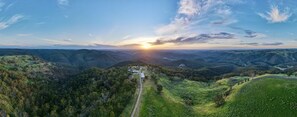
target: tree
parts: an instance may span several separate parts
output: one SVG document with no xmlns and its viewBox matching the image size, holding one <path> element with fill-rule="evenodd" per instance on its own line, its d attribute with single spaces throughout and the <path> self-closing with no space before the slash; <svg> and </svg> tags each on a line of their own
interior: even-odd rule
<svg viewBox="0 0 297 117">
<path fill-rule="evenodd" d="M 293 73 L 292 71 L 288 71 L 287 74 L 288 78 L 289 77 L 294 74 Z"/>
<path fill-rule="evenodd" d="M 115 117 L 115 115 L 113 111 L 110 112 L 110 117 Z"/>
<path fill-rule="evenodd" d="M 157 84 L 157 76 L 154 74 L 152 74 L 151 77 L 155 84 Z"/>
<path fill-rule="evenodd" d="M 216 105 L 216 107 L 219 107 L 225 104 L 225 100 L 223 96 L 224 95 L 219 94 L 215 96 L 214 101 Z"/>
<path fill-rule="evenodd" d="M 163 86 L 159 84 L 157 84 L 157 93 L 160 94 L 161 94 L 162 90 L 163 90 Z"/>
</svg>

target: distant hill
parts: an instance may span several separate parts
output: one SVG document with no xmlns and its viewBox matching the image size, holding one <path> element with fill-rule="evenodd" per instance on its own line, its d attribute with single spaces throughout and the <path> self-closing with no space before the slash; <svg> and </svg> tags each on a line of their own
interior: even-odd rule
<svg viewBox="0 0 297 117">
<path fill-rule="evenodd" d="M 95 67 L 106 68 L 123 61 L 130 60 L 131 60 L 131 55 L 128 54 L 130 53 L 119 51 L 107 51 L 87 50 L 38 50 L 40 49 L 33 50 L 13 49 L 0 49 L 0 55 L 29 55 L 36 56 L 40 58 L 50 62 L 54 62 L 63 65 L 68 65 L 76 67 L 80 69 L 84 69 L 92 67 Z"/>
<path fill-rule="evenodd" d="M 142 63 L 158 65 L 170 67 L 177 67 L 183 63 L 187 68 L 195 69 L 199 69 L 220 66 L 224 65 L 225 66 L 250 67 L 274 68 L 276 66 L 281 66 L 285 67 L 290 66 L 297 66 L 297 50 L 293 49 L 273 50 L 227 50 L 219 51 L 211 50 L 207 51 L 189 50 L 154 50 L 150 51 L 132 50 L 67 50 L 33 49 L 0 49 L 0 55 L 30 55 L 38 57 L 44 60 L 66 66 L 73 67 L 79 70 L 83 70 L 88 68 L 95 67 L 106 68 L 119 65 L 123 65 L 129 63 L 136 63 L 141 61 Z"/>
<path fill-rule="evenodd" d="M 20 55 L 16 56 L 0 56 L 0 69 L 7 71 L 16 73 L 27 76 L 28 77 L 35 77 L 33 78 L 40 77 L 53 77 L 55 69 L 56 70 L 57 70 L 56 66 L 53 64 L 52 63 L 41 60 L 40 58 L 27 55 Z"/>
</svg>

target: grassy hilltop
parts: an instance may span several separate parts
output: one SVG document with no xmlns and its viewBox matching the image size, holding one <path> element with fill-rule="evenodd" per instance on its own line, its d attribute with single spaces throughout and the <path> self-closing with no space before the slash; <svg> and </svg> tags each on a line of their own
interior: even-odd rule
<svg viewBox="0 0 297 117">
<path fill-rule="evenodd" d="M 233 116 L 238 116 L 242 117 L 247 116 L 256 116 L 261 117 L 265 116 L 276 117 L 284 116 L 291 117 L 296 116 L 297 112 L 297 79 L 285 79 L 275 78 L 267 78 L 257 79 L 252 81 L 246 85 L 242 87 L 240 91 L 236 94 L 234 100 L 225 106 L 228 107 L 228 115 Z"/>
</svg>

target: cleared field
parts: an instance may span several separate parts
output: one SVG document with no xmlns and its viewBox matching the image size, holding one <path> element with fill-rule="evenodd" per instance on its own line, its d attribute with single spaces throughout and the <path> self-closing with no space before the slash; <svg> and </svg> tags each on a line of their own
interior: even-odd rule
<svg viewBox="0 0 297 117">
<path fill-rule="evenodd" d="M 176 77 L 172 78 L 165 76 L 158 76 L 157 84 L 161 84 L 163 87 L 162 93 L 158 95 L 156 84 L 151 78 L 147 80 L 144 85 L 144 91 L 140 114 L 141 117 L 163 116 L 180 117 L 200 116 L 215 117 L 237 116 L 244 117 L 260 117 L 267 116 L 274 117 L 285 116 L 293 116 L 297 115 L 297 80 L 282 74 L 274 75 L 269 74 L 257 77 L 256 79 L 248 80 L 248 77 L 234 77 L 227 79 L 223 79 L 216 82 L 206 83 L 180 79 Z M 231 94 L 226 97 L 224 97 L 226 102 L 222 107 L 215 107 L 214 97 L 225 92 L 229 89 L 231 84 L 233 86 Z"/>
<path fill-rule="evenodd" d="M 143 95 L 141 108 L 140 112 L 140 116 L 143 117 L 181 117 L 181 116 L 185 117 L 189 117 L 195 115 L 190 107 L 185 106 L 184 104 L 174 99 L 176 99 L 176 98 L 172 96 L 165 88 L 162 94 L 158 94 L 156 91 L 155 86 L 152 81 L 146 81 L 145 84 Z"/>
<path fill-rule="evenodd" d="M 228 87 L 227 80 L 221 80 L 217 82 L 212 83 L 196 82 L 197 81 L 184 80 L 177 78 L 170 78 L 166 76 L 159 76 L 157 82 L 163 86 L 162 94 L 158 94 L 156 84 L 153 80 L 149 79 L 145 82 L 144 86 L 144 90 L 142 103 L 140 115 L 141 117 L 162 116 L 181 117 L 181 116 L 185 117 L 202 116 L 216 114 L 219 109 L 216 108 L 213 99 L 216 95 L 225 91 Z"/>
<path fill-rule="evenodd" d="M 232 116 L 238 116 L 243 117 L 247 116 L 260 117 L 266 116 L 275 117 L 279 117 L 283 116 L 292 117 L 297 115 L 297 79 L 274 78 L 273 76 L 266 76 L 267 78 L 256 79 L 245 85 L 238 91 L 233 100 L 226 105 L 228 109 L 227 115 Z"/>
</svg>

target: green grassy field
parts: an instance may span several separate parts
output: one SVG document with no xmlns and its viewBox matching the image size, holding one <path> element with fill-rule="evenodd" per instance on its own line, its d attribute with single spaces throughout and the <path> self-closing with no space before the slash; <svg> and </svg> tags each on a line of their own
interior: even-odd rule
<svg viewBox="0 0 297 117">
<path fill-rule="evenodd" d="M 297 79 L 265 78 L 260 79 L 256 79 L 247 84 L 242 87 L 235 96 L 233 100 L 226 105 L 225 105 L 228 109 L 227 115 L 232 116 L 238 116 L 243 117 L 247 116 L 260 117 L 266 116 L 273 117 L 279 117 L 284 116 L 289 117 L 293 117 L 297 115 Z"/>
<path fill-rule="evenodd" d="M 189 117 L 195 115 L 192 110 L 192 108 L 186 106 L 178 100 L 173 96 L 172 96 L 168 90 L 164 89 L 162 94 L 158 94 L 156 91 L 156 89 L 154 83 L 151 81 L 146 81 L 145 84 L 143 95 L 141 108 L 140 112 L 140 116 L 143 117 L 182 117 Z"/>
<path fill-rule="evenodd" d="M 144 86 L 144 90 L 141 108 L 140 115 L 142 117 L 160 116 L 181 117 L 205 116 L 214 114 L 221 110 L 216 108 L 213 99 L 215 95 L 224 91 L 228 88 L 227 81 L 229 80 L 221 80 L 217 82 L 212 83 L 196 82 L 197 81 L 184 80 L 177 78 L 172 78 L 171 80 L 166 76 L 159 76 L 158 83 L 162 85 L 163 87 L 162 93 L 160 94 L 157 93 L 156 85 L 154 81 L 150 79 L 146 80 Z"/>
</svg>

